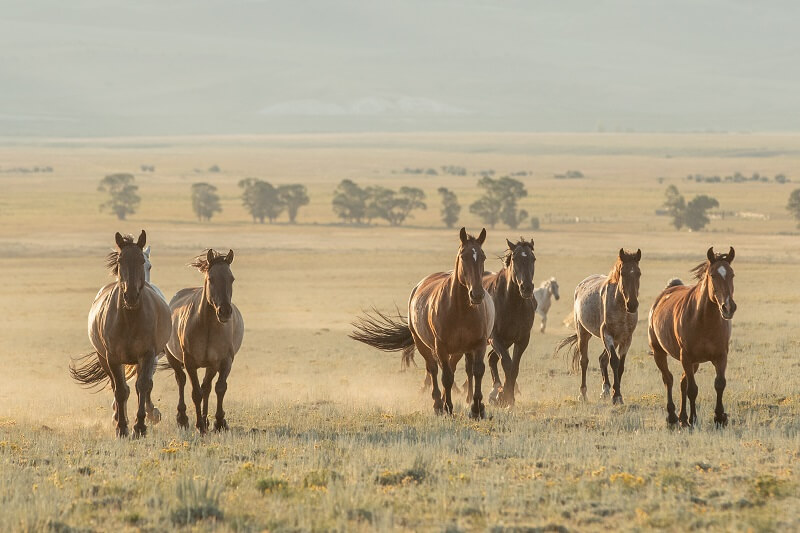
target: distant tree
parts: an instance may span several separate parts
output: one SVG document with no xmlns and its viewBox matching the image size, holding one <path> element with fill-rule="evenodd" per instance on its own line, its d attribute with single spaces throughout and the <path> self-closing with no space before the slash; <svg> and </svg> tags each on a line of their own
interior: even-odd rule
<svg viewBox="0 0 800 533">
<path fill-rule="evenodd" d="M 798 223 L 798 227 L 800 227 L 800 189 L 796 189 L 789 195 L 789 200 L 787 205 L 787 209 Z"/>
<path fill-rule="evenodd" d="M 104 177 L 100 182 L 97 190 L 103 192 L 108 192 L 110 196 L 108 200 L 100 205 L 101 210 L 107 209 L 118 217 L 119 220 L 125 220 L 128 215 L 135 214 L 136 209 L 140 203 L 141 199 L 137 193 L 138 187 L 135 183 L 135 178 L 132 174 L 126 173 L 116 173 Z"/>
<path fill-rule="evenodd" d="M 423 200 L 425 199 L 425 193 L 419 188 L 403 186 L 397 192 L 381 186 L 373 186 L 366 189 L 367 196 L 365 214 L 368 221 L 378 218 L 386 220 L 390 225 L 398 226 L 411 216 L 412 211 L 419 209 L 426 209 L 427 207 Z"/>
<path fill-rule="evenodd" d="M 368 193 L 351 180 L 345 179 L 340 182 L 334 192 L 332 203 L 333 210 L 336 215 L 344 221 L 350 223 L 360 223 L 365 216 L 366 212 L 366 202 L 368 197 Z"/>
<path fill-rule="evenodd" d="M 194 183 L 191 188 L 192 202 L 192 208 L 199 221 L 210 221 L 214 213 L 222 211 L 219 198 L 216 187 L 207 183 L 202 182 L 198 183 Z"/>
<path fill-rule="evenodd" d="M 306 205 L 310 202 L 306 187 L 301 184 L 287 184 L 278 186 L 277 190 L 279 199 L 286 208 L 289 218 L 289 222 L 293 224 L 296 222 L 296 218 L 299 208 Z"/>
<path fill-rule="evenodd" d="M 687 203 L 684 218 L 684 224 L 693 231 L 697 231 L 705 227 L 710 221 L 706 214 L 709 209 L 719 207 L 719 203 L 715 198 L 705 195 L 698 195 Z"/>
<path fill-rule="evenodd" d="M 686 207 L 686 203 L 684 197 L 679 192 L 675 185 L 670 185 L 665 192 L 665 201 L 663 205 L 673 220 L 673 226 L 679 230 L 684 226 L 684 218 Z"/>
<path fill-rule="evenodd" d="M 537 217 L 531 217 L 530 222 L 531 229 L 535 230 L 539 230 L 540 228 L 540 219 Z"/>
<path fill-rule="evenodd" d="M 271 224 L 280 215 L 285 206 L 279 197 L 278 190 L 268 182 L 255 178 L 247 178 L 242 180 L 238 183 L 239 187 L 243 189 L 242 200 L 244 206 L 255 222 L 264 223 L 265 217 Z"/>
<path fill-rule="evenodd" d="M 395 200 L 395 193 L 391 189 L 381 186 L 371 186 L 364 189 L 366 197 L 365 202 L 364 216 L 370 225 L 374 219 L 382 219 L 389 220 L 389 215 Z"/>
<path fill-rule="evenodd" d="M 442 220 L 448 228 L 452 228 L 458 221 L 461 208 L 455 193 L 444 187 L 440 187 L 438 190 L 442 200 L 441 217 Z"/>
<path fill-rule="evenodd" d="M 527 196 L 527 191 L 522 182 L 513 178 L 506 176 L 496 180 L 486 175 L 478 181 L 478 187 L 484 189 L 484 194 L 477 201 L 470 205 L 470 212 L 479 216 L 483 222 L 494 228 L 497 223 L 501 221 L 512 228 L 517 228 L 522 221 L 529 215 L 525 210 L 519 210 L 517 206 L 518 200 Z"/>
<path fill-rule="evenodd" d="M 208 171 L 213 173 L 217 173 L 221 172 L 221 168 L 216 164 L 215 164 L 208 168 Z"/>
</svg>

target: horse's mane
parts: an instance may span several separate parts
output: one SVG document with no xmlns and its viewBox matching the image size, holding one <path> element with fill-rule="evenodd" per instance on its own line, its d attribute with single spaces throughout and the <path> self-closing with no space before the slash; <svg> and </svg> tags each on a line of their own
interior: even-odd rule
<svg viewBox="0 0 800 533">
<path fill-rule="evenodd" d="M 208 271 L 211 266 L 225 260 L 226 255 L 211 249 L 206 249 L 203 253 L 199 255 L 187 265 L 195 268 L 204 273 Z M 210 250 L 214 258 L 209 262 L 207 257 Z"/>
<path fill-rule="evenodd" d="M 504 266 L 509 267 L 513 253 L 513 251 L 507 248 L 504 253 L 500 258 Z M 520 238 L 516 244 L 516 246 L 524 245 L 530 248 L 531 252 L 533 252 L 533 245 L 529 242 L 525 241 L 524 237 L 520 237 Z"/>
<path fill-rule="evenodd" d="M 622 263 L 621 259 L 617 258 L 617 259 L 611 270 L 608 275 L 608 282 L 614 284 L 619 283 L 620 278 L 620 274 Z"/>
<path fill-rule="evenodd" d="M 711 264 L 708 260 L 702 262 L 695 267 L 690 270 L 690 272 L 693 276 L 694 279 L 699 281 L 703 279 L 707 272 Z"/>
<path fill-rule="evenodd" d="M 113 250 L 107 255 L 106 260 L 106 266 L 109 270 L 110 275 L 115 276 L 119 275 L 119 263 L 120 249 L 116 250 Z M 122 237 L 123 241 L 123 247 L 135 244 L 134 239 L 132 235 L 129 234 Z"/>
</svg>

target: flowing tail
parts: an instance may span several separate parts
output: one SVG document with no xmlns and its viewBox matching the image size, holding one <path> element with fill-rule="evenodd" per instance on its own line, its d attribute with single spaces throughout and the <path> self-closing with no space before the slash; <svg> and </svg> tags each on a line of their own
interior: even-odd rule
<svg viewBox="0 0 800 533">
<path fill-rule="evenodd" d="M 402 367 L 407 369 L 414 361 L 414 340 L 408 325 L 407 319 L 398 312 L 396 317 L 389 316 L 373 308 L 371 313 L 367 312 L 352 323 L 354 330 L 348 337 L 383 351 L 402 351 Z"/>
<path fill-rule="evenodd" d="M 69 371 L 72 378 L 80 384 L 89 389 L 94 388 L 98 391 L 111 384 L 110 376 L 106 373 L 99 361 L 99 355 L 96 351 L 71 359 L 69 366 Z M 136 365 L 125 365 L 125 377 L 127 381 L 136 374 Z"/>
<path fill-rule="evenodd" d="M 578 334 L 573 334 L 561 340 L 554 350 L 554 356 L 564 348 L 569 346 L 572 351 L 572 355 L 570 367 L 571 371 L 576 372 L 580 369 L 580 355 L 578 347 Z"/>
</svg>

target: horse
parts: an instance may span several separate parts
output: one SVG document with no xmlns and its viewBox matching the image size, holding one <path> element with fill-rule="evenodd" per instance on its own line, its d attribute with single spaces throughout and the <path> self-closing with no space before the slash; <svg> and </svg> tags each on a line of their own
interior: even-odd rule
<svg viewBox="0 0 800 533">
<path fill-rule="evenodd" d="M 534 295 L 533 279 L 535 268 L 534 241 L 526 242 L 523 237 L 516 244 L 506 240 L 508 247 L 503 257 L 503 267 L 498 273 L 485 273 L 482 281 L 484 288 L 492 297 L 495 309 L 495 318 L 494 327 L 490 340 L 489 366 L 493 380 L 493 389 L 488 398 L 502 406 L 513 406 L 515 402 L 514 396 L 521 358 L 529 343 L 537 304 Z M 471 402 L 471 373 L 467 359 L 467 403 Z M 450 358 L 451 367 L 454 371 L 462 354 L 453 354 Z M 498 360 L 502 361 L 505 378 L 505 384 L 500 381 L 498 369 Z M 514 349 L 513 358 L 508 354 L 512 344 Z"/>
<path fill-rule="evenodd" d="M 551 306 L 551 296 L 557 301 L 560 299 L 558 282 L 555 277 L 551 277 L 550 279 L 543 282 L 540 287 L 534 290 L 534 297 L 537 303 L 536 312 L 541 318 L 541 323 L 540 332 L 544 334 L 546 326 L 548 312 Z"/>
<path fill-rule="evenodd" d="M 454 380 L 454 370 L 449 363 L 452 354 L 465 354 L 474 382 L 470 417 L 485 419 L 485 407 L 482 401 L 481 383 L 485 368 L 484 360 L 488 341 L 493 329 L 495 317 L 494 302 L 482 285 L 485 257 L 482 247 L 486 237 L 485 227 L 476 239 L 462 227 L 459 234 L 460 243 L 453 270 L 431 274 L 420 281 L 411 292 L 408 304 L 408 317 L 390 317 L 374 309 L 374 315 L 367 314 L 353 323 L 354 331 L 349 335 L 353 339 L 384 351 L 402 351 L 402 361 L 407 365 L 412 361 L 415 348 L 424 357 L 433 385 L 434 413 L 453 413 L 451 392 Z M 438 368 L 442 371 L 443 392 L 438 388 Z"/>
<path fill-rule="evenodd" d="M 580 391 L 582 401 L 586 401 L 586 373 L 588 365 L 588 342 L 592 335 L 604 341 L 604 349 L 599 358 L 603 381 L 602 398 L 607 398 L 611 389 L 607 365 L 610 361 L 614 376 L 612 403 L 623 404 L 621 389 L 621 380 L 624 370 L 625 360 L 638 319 L 638 297 L 641 273 L 639 266 L 641 255 L 640 249 L 633 253 L 620 249 L 617 260 L 608 275 L 596 274 L 586 278 L 576 287 L 574 295 L 574 310 L 576 333 L 562 340 L 556 348 L 556 352 L 569 345 L 573 348 L 572 366 L 575 370 L 579 361 L 582 375 Z"/>
<path fill-rule="evenodd" d="M 147 234 L 143 230 L 135 243 L 132 236 L 123 236 L 119 233 L 115 234 L 117 249 L 107 256 L 107 265 L 117 281 L 106 285 L 98 293 L 90 309 L 88 320 L 88 334 L 95 351 L 71 362 L 70 373 L 77 382 L 90 386 L 109 382 L 114 392 L 114 406 L 117 436 L 124 437 L 129 435 L 126 405 L 130 390 L 126 380 L 136 374 L 135 386 L 138 398 L 137 422 L 134 426 L 134 436 L 138 437 L 146 435 L 145 417 L 154 411 L 150 397 L 152 389 L 157 356 L 163 351 L 170 336 L 169 309 L 166 303 L 145 280 L 144 266 L 145 260 L 143 251 Z"/>
<path fill-rule="evenodd" d="M 188 428 L 184 390 L 186 382 L 185 368 L 192 385 L 192 398 L 196 411 L 196 428 L 204 435 L 208 430 L 208 406 L 213 378 L 219 373 L 215 388 L 217 398 L 214 431 L 227 430 L 223 401 L 227 388 L 227 381 L 234 358 L 243 343 L 244 323 L 240 310 L 231 302 L 234 277 L 230 269 L 235 254 L 231 249 L 226 256 L 209 249 L 189 263 L 205 275 L 203 287 L 185 288 L 177 292 L 169 304 L 172 320 L 171 335 L 167 344 L 167 365 L 160 368 L 172 368 L 179 388 L 179 399 L 177 409 L 177 422 L 180 427 Z M 207 368 L 201 385 L 199 381 L 197 368 Z"/>
<path fill-rule="evenodd" d="M 151 274 L 152 264 L 150 260 L 151 250 L 150 244 L 143 251 L 145 259 L 145 280 L 156 292 L 166 303 L 166 298 L 163 293 L 156 285 L 151 282 Z"/>
<path fill-rule="evenodd" d="M 657 298 L 650 311 L 648 321 L 648 337 L 656 365 L 661 372 L 667 395 L 667 423 L 674 426 L 679 420 L 683 427 L 695 425 L 697 419 L 695 402 L 698 392 L 695 375 L 700 363 L 711 362 L 716 371 L 715 381 L 716 401 L 714 421 L 718 427 L 727 425 L 728 417 L 723 408 L 722 398 L 726 383 L 725 377 L 731 332 L 731 320 L 737 308 L 733 299 L 734 285 L 734 272 L 731 266 L 735 256 L 735 250 L 731 246 L 728 253 L 715 254 L 712 247 L 707 250 L 707 260 L 692 269 L 696 284 L 688 287 L 677 279 L 673 279 Z M 681 413 L 676 417 L 672 393 L 673 376 L 668 369 L 667 354 L 679 360 L 683 368 L 683 375 L 681 379 Z M 686 407 L 687 394 L 690 402 L 690 413 L 687 418 Z"/>
</svg>

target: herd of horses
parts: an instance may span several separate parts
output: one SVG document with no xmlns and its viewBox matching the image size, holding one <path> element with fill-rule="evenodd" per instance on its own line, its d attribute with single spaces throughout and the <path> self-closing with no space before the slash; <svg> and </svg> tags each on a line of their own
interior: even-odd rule
<svg viewBox="0 0 800 533">
<path fill-rule="evenodd" d="M 168 303 L 162 292 L 150 282 L 150 248 L 146 246 L 146 234 L 143 229 L 138 239 L 115 233 L 116 249 L 107 256 L 107 265 L 115 280 L 99 289 L 88 315 L 89 337 L 95 351 L 71 361 L 71 376 L 83 386 L 111 385 L 116 433 L 120 438 L 129 434 L 126 406 L 130 391 L 127 381 L 134 377 L 138 401 L 134 436 L 146 435 L 146 420 L 156 424 L 161 418 L 150 397 L 156 368 L 173 369 L 179 392 L 176 420 L 181 427 L 189 427 L 184 392 L 188 373 L 196 415 L 196 427 L 202 434 L 209 430 L 208 405 L 214 378 L 217 398 L 214 431 L 228 430 L 223 404 L 233 360 L 242 343 L 244 331 L 243 317 L 232 301 L 234 251 L 223 254 L 209 249 L 189 263 L 204 275 L 204 286 L 181 289 Z M 410 293 L 407 317 L 388 315 L 376 310 L 357 319 L 350 337 L 384 351 L 401 351 L 403 365 L 411 365 L 416 350 L 424 359 L 436 414 L 453 413 L 455 369 L 463 356 L 467 373 L 466 394 L 471 418 L 486 418 L 482 387 L 487 349 L 492 382 L 489 400 L 501 406 L 514 406 L 521 358 L 529 343 L 536 313 L 541 314 L 543 333 L 551 297 L 560 298 L 555 277 L 534 288 L 535 257 L 533 240 L 508 241 L 501 269 L 496 273 L 484 271 L 486 229 L 475 238 L 462 227 L 454 269 L 425 276 Z M 728 420 L 722 403 L 732 318 L 737 306 L 733 300 L 733 248 L 721 255 L 708 248 L 707 259 L 692 270 L 698 283 L 688 286 L 674 278 L 657 297 L 648 318 L 648 340 L 667 391 L 668 424 L 695 425 L 697 386 L 694 375 L 701 362 L 711 362 L 716 370 L 715 424 L 725 426 Z M 559 342 L 555 352 L 569 346 L 573 350 L 572 365 L 581 369 L 580 398 L 586 400 L 589 338 L 599 337 L 604 347 L 599 359 L 603 380 L 603 397 L 611 396 L 613 403 L 622 404 L 621 382 L 626 357 L 638 319 L 641 249 L 633 253 L 621 248 L 609 275 L 591 275 L 578 284 L 573 298 L 576 333 Z M 680 415 L 676 415 L 672 394 L 673 377 L 667 365 L 667 355 L 677 358 L 683 366 Z M 202 384 L 197 372 L 206 369 Z M 504 379 L 500 378 L 498 363 L 502 365 Z M 167 361 L 157 363 L 162 353 Z"/>
<path fill-rule="evenodd" d="M 354 322 L 353 339 L 385 351 L 401 351 L 404 365 L 411 364 L 415 350 L 424 358 L 436 413 L 453 413 L 452 395 L 456 365 L 464 356 L 468 380 L 466 396 L 472 418 L 486 417 L 481 387 L 487 350 L 493 385 L 489 398 L 501 405 L 513 405 L 521 358 L 529 343 L 538 300 L 533 297 L 533 279 L 535 267 L 534 242 L 521 238 L 516 244 L 508 240 L 501 270 L 495 273 L 484 271 L 485 255 L 482 249 L 486 236 L 485 228 L 476 238 L 461 228 L 460 244 L 452 271 L 434 273 L 420 281 L 410 293 L 407 316 L 390 316 L 374 309 Z M 680 279 L 672 279 L 657 297 L 648 316 L 648 340 L 667 391 L 667 423 L 690 427 L 696 423 L 696 399 L 698 390 L 694 375 L 700 363 L 711 362 L 716 370 L 715 388 L 717 396 L 714 420 L 718 426 L 726 426 L 728 418 L 722 403 L 732 318 L 736 310 L 732 264 L 735 253 L 732 246 L 728 253 L 715 253 L 712 247 L 707 250 L 706 259 L 692 270 L 697 283 L 688 287 Z M 599 358 L 603 381 L 602 398 L 611 396 L 613 404 L 623 404 L 621 384 L 626 358 L 638 320 L 641 249 L 631 253 L 621 248 L 608 275 L 597 274 L 589 276 L 579 283 L 574 294 L 574 318 L 576 333 L 562 340 L 555 351 L 571 346 L 573 366 L 581 370 L 580 399 L 587 400 L 588 341 L 593 336 L 601 340 L 604 348 Z M 667 365 L 667 355 L 680 361 L 683 368 L 680 412 L 677 416 L 672 394 L 673 377 Z M 503 365 L 504 381 L 499 376 L 498 361 Z M 438 373 L 441 369 L 443 391 L 439 388 Z M 608 369 L 610 363 L 613 383 Z"/>
</svg>

